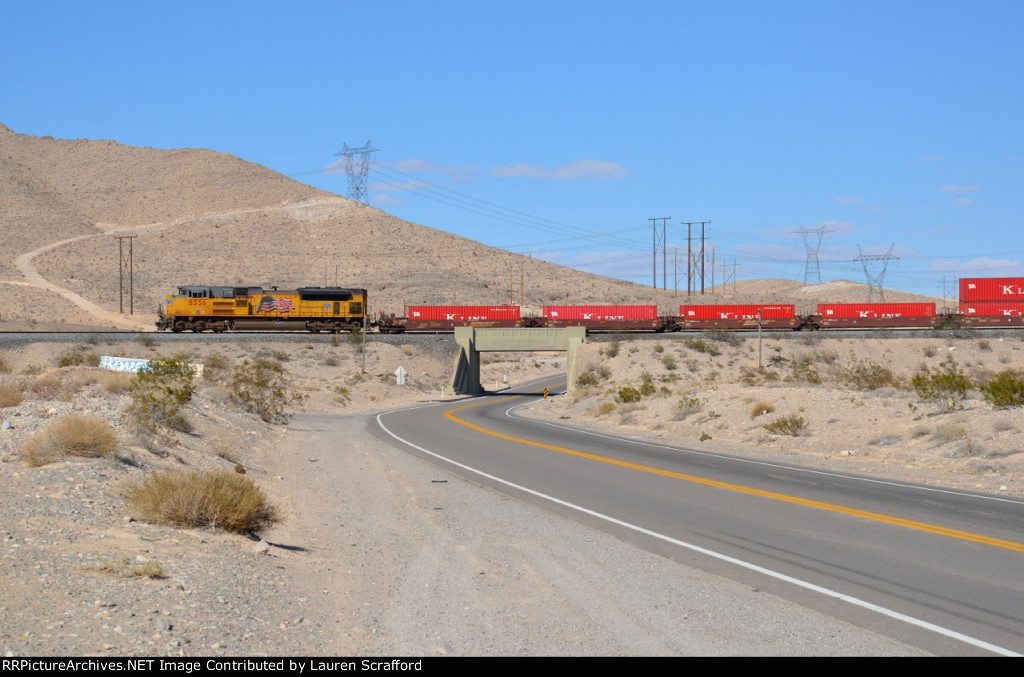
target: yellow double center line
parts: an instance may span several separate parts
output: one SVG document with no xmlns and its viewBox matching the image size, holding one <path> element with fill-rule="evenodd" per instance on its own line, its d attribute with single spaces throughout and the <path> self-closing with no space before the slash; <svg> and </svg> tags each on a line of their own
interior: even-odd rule
<svg viewBox="0 0 1024 677">
<path fill-rule="evenodd" d="M 576 450 L 521 438 L 493 431 L 454 416 L 458 412 L 495 401 L 491 400 L 462 406 L 446 411 L 444 417 L 454 422 L 486 435 L 518 443 L 615 466 L 663 476 L 712 487 L 832 512 L 853 516 L 967 541 L 983 544 L 1024 553 L 1024 544 L 1011 541 L 882 514 L 748 487 L 670 471 L 653 467 L 605 457 Z M 497 402 L 515 399 L 520 396 L 511 396 Z"/>
</svg>

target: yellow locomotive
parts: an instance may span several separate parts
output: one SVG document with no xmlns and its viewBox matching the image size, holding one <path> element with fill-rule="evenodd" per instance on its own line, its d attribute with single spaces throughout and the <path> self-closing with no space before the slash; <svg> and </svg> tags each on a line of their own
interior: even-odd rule
<svg viewBox="0 0 1024 677">
<path fill-rule="evenodd" d="M 158 330 L 201 332 L 208 329 L 217 332 L 238 329 L 305 329 L 314 333 L 324 330 L 336 333 L 363 327 L 366 318 L 367 290 L 332 287 L 305 287 L 292 290 L 279 290 L 275 288 L 192 285 L 178 287 L 178 293 L 166 296 L 166 302 L 159 307 Z"/>
</svg>

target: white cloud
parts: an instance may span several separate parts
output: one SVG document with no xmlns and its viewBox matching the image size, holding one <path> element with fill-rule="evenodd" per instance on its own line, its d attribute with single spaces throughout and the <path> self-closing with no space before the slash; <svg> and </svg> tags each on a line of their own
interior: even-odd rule
<svg viewBox="0 0 1024 677">
<path fill-rule="evenodd" d="M 861 199 L 850 196 L 834 197 L 833 202 L 837 204 L 844 205 L 859 204 L 863 201 Z"/>
<path fill-rule="evenodd" d="M 1008 259 L 991 259 L 987 257 L 980 257 L 965 261 L 960 261 L 944 259 L 939 259 L 933 262 L 930 267 L 932 271 L 956 274 L 965 273 L 973 274 L 982 273 L 997 273 L 1001 276 L 1020 275 L 1024 272 L 1024 267 L 1021 262 Z"/>
<path fill-rule="evenodd" d="M 397 198 L 385 193 L 377 193 L 372 196 L 371 201 L 377 205 L 386 206 L 395 206 L 404 204 L 405 200 L 401 198 Z"/>
<path fill-rule="evenodd" d="M 394 169 L 401 172 L 427 173 L 449 175 L 459 175 L 472 174 L 478 171 L 478 167 L 474 165 L 455 165 L 441 164 L 419 158 L 403 160 L 380 165 L 383 167 Z"/>
<path fill-rule="evenodd" d="M 958 198 L 953 201 L 954 206 L 969 206 L 975 204 L 975 200 L 967 198 Z"/>
<path fill-rule="evenodd" d="M 938 161 L 941 157 L 937 155 L 931 155 L 929 156 L 925 156 L 919 159 L 920 162 L 925 162 L 929 163 Z"/>
<path fill-rule="evenodd" d="M 502 177 L 513 178 L 525 177 L 530 178 L 542 178 L 564 180 L 610 179 L 623 178 L 631 174 L 631 170 L 614 161 L 582 160 L 548 167 L 542 165 L 521 163 L 496 167 L 491 170 L 491 174 Z"/>
<path fill-rule="evenodd" d="M 963 186 L 955 184 L 939 187 L 939 192 L 947 194 L 964 195 L 970 194 L 978 191 L 981 189 L 980 185 L 971 185 Z"/>
</svg>

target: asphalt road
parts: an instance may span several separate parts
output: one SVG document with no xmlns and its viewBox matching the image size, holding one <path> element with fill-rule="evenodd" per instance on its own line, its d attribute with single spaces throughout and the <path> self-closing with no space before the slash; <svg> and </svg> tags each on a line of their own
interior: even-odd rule
<svg viewBox="0 0 1024 677">
<path fill-rule="evenodd" d="M 515 408 L 537 401 L 539 389 L 548 385 L 554 397 L 564 388 L 549 380 L 527 389 L 383 414 L 377 418 L 383 436 L 456 472 L 600 529 L 680 563 L 712 571 L 940 655 L 1024 654 L 1024 501 L 936 489 L 740 459 L 587 432 L 518 417 Z"/>
</svg>

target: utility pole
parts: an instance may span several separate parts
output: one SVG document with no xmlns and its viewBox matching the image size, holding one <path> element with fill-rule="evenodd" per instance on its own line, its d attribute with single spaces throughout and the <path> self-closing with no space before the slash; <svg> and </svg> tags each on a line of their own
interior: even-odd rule
<svg viewBox="0 0 1024 677">
<path fill-rule="evenodd" d="M 657 290 L 657 255 L 659 243 L 657 224 L 656 221 L 662 221 L 662 228 L 660 242 L 663 255 L 663 287 L 667 289 L 667 270 L 666 233 L 666 223 L 671 217 L 649 217 L 648 220 L 652 221 L 653 239 L 652 261 L 653 265 L 652 278 L 652 287 Z"/>
<path fill-rule="evenodd" d="M 124 303 L 126 276 L 127 272 L 127 287 L 129 299 L 130 315 L 134 314 L 133 295 L 133 240 L 138 236 L 132 235 L 130 236 L 115 236 L 119 242 L 119 280 L 120 302 L 120 313 L 124 315 Z M 124 240 L 128 240 L 128 247 L 127 252 L 124 251 Z"/>
<path fill-rule="evenodd" d="M 688 281 L 687 296 L 688 298 L 693 290 L 693 281 L 699 270 L 700 282 L 700 291 L 703 296 L 705 289 L 705 224 L 710 224 L 711 220 L 698 222 L 682 222 L 688 227 L 687 237 L 688 248 L 687 264 L 688 270 L 687 277 Z M 701 229 L 699 256 L 699 267 L 694 255 L 692 243 L 692 225 L 700 223 Z"/>
</svg>

